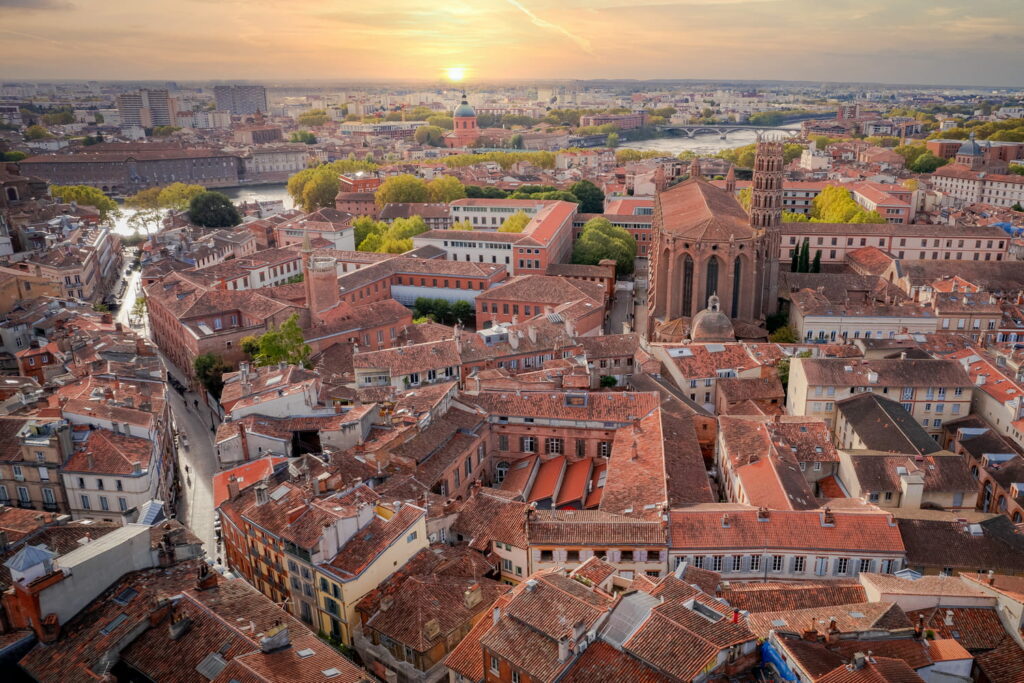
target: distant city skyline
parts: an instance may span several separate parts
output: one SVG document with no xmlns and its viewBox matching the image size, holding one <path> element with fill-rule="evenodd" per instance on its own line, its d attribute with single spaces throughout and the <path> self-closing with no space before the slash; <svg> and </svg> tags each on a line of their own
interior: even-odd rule
<svg viewBox="0 0 1024 683">
<path fill-rule="evenodd" d="M 137 3 L 115 0 L 0 0 L 0 37 L 5 45 L 3 79 L 184 80 L 344 80 L 401 79 L 443 82 L 449 69 L 463 68 L 468 82 L 533 79 L 656 79 L 779 80 L 910 84 L 1024 86 L 1024 53 L 1018 39 L 1024 24 L 1016 0 L 975 0 L 968 5 L 952 2 L 861 0 L 648 0 L 633 6 L 618 0 L 452 0 L 431 8 L 408 0 L 395 0 L 382 7 L 335 1 L 291 6 L 266 0 L 207 2 L 188 0 Z"/>
</svg>

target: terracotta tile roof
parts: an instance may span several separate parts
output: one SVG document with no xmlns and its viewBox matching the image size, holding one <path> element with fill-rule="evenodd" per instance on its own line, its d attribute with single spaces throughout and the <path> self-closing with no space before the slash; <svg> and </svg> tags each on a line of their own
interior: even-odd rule
<svg viewBox="0 0 1024 683">
<path fill-rule="evenodd" d="M 122 476 L 130 476 L 135 472 L 134 468 L 137 463 L 143 474 L 149 471 L 154 448 L 154 443 L 146 439 L 118 434 L 105 429 L 90 430 L 84 444 L 76 450 L 64 465 L 64 473 L 89 473 Z"/>
<path fill-rule="evenodd" d="M 466 392 L 461 393 L 461 400 L 465 403 L 479 406 L 494 418 L 502 416 L 511 417 L 541 417 L 546 419 L 565 420 L 578 422 L 593 421 L 624 424 L 646 416 L 657 408 L 659 401 L 657 394 L 645 392 L 532 392 L 509 393 L 505 392 Z"/>
<path fill-rule="evenodd" d="M 928 655 L 935 661 L 951 661 L 969 659 L 973 659 L 973 657 L 957 640 L 950 639 L 925 640 L 928 647 Z"/>
<path fill-rule="evenodd" d="M 568 673 L 559 680 L 563 683 L 592 683 L 597 680 L 606 683 L 667 683 L 678 679 L 667 676 L 653 669 L 638 659 L 625 652 L 619 651 L 604 641 L 598 640 L 589 646 L 585 652 L 573 663 Z"/>
<path fill-rule="evenodd" d="M 770 630 L 779 630 L 800 633 L 811 623 L 825 622 L 823 630 L 828 627 L 832 618 L 836 619 L 836 627 L 840 633 L 854 633 L 879 629 L 892 629 L 911 628 L 913 623 L 896 603 L 882 602 L 861 602 L 842 605 L 830 605 L 792 610 L 775 611 L 752 614 L 748 617 L 748 624 L 751 630 L 762 638 L 766 638 Z"/>
<path fill-rule="evenodd" d="M 644 521 L 622 515 L 590 510 L 537 510 L 530 516 L 527 526 L 528 539 L 531 545 L 567 545 L 589 547 L 598 545 L 621 546 L 663 546 L 665 542 L 665 533 L 660 521 Z"/>
<path fill-rule="evenodd" d="M 719 653 L 727 648 L 754 640 L 754 635 L 743 623 L 732 623 L 731 617 L 715 609 L 703 609 L 711 606 L 702 600 L 699 607 L 686 599 L 667 598 L 664 603 L 653 608 L 649 616 L 623 645 L 624 649 L 678 680 L 693 680 L 710 666 L 716 664 Z"/>
<path fill-rule="evenodd" d="M 792 361 L 803 366 L 809 386 L 839 386 L 843 387 L 864 386 L 926 387 L 970 387 L 972 383 L 966 373 L 957 361 L 945 359 L 847 359 L 815 358 L 803 358 Z M 877 373 L 877 381 L 873 382 L 869 379 L 869 373 Z"/>
<path fill-rule="evenodd" d="M 712 241 L 727 242 L 731 239 L 751 239 L 756 233 L 749 225 L 749 217 L 733 195 L 698 178 L 688 180 L 658 194 L 655 211 L 656 230 L 682 237 Z"/>
<path fill-rule="evenodd" d="M 732 606 L 752 613 L 797 610 L 811 607 L 866 602 L 867 598 L 863 587 L 858 582 L 836 581 L 805 581 L 794 583 L 767 582 L 763 583 L 747 582 L 729 582 L 728 587 L 722 586 L 721 596 Z"/>
<path fill-rule="evenodd" d="M 987 650 L 995 648 L 1008 636 L 997 611 L 993 608 L 955 607 L 943 607 L 907 611 L 906 615 L 913 625 L 923 616 L 925 629 L 934 631 L 936 637 L 954 639 L 969 651 Z"/>
<path fill-rule="evenodd" d="M 924 679 L 919 676 L 906 662 L 898 659 L 888 659 L 880 657 L 873 657 L 871 662 L 866 664 L 860 669 L 851 669 L 845 664 L 838 667 L 833 671 L 819 679 L 816 683 L 924 683 Z"/>
<path fill-rule="evenodd" d="M 484 679 L 484 657 L 481 648 L 481 640 L 492 628 L 492 620 L 485 617 L 476 622 L 466 635 L 444 659 L 445 666 L 471 681 L 479 681 Z M 497 597 L 491 608 L 503 610 L 513 596 L 507 593 Z"/>
<path fill-rule="evenodd" d="M 526 515 L 527 505 L 490 492 L 482 487 L 467 501 L 451 526 L 451 531 L 467 539 L 471 547 L 481 550 L 488 550 L 491 542 L 502 542 L 524 550 L 528 547 L 526 532 Z"/>
<path fill-rule="evenodd" d="M 997 647 L 987 652 L 978 654 L 975 659 L 975 665 L 989 681 L 1004 683 L 1019 683 L 1024 682 L 1024 651 L 1012 638 L 1005 638 Z"/>
<path fill-rule="evenodd" d="M 81 547 L 79 541 L 87 536 L 95 540 L 122 527 L 119 523 L 112 523 L 72 521 L 58 526 L 54 525 L 43 527 L 38 526 L 28 531 L 24 522 L 12 522 L 6 513 L 0 519 L 0 528 L 8 532 L 9 543 L 6 551 L 0 553 L 0 592 L 12 586 L 10 571 L 3 563 L 19 551 L 24 544 L 43 545 L 59 556 Z M 31 513 L 34 523 L 36 515 L 45 514 L 48 519 L 54 516 L 34 510 L 3 507 L 4 512 L 13 511 L 17 513 Z"/>
<path fill-rule="evenodd" d="M 570 662 L 559 662 L 558 639 L 569 634 L 577 623 L 587 631 L 615 604 L 613 598 L 592 590 L 561 573 L 543 572 L 534 575 L 514 588 L 512 598 L 502 611 L 500 621 L 491 627 L 480 641 L 483 647 L 506 659 L 532 677 L 542 681 L 553 681 Z"/>
<path fill-rule="evenodd" d="M 228 479 L 233 475 L 238 481 L 239 490 L 244 489 L 268 477 L 277 465 L 286 462 L 287 458 L 267 456 L 249 462 L 234 468 L 216 473 L 213 479 L 213 486 L 214 508 L 218 507 L 225 501 L 229 499 L 228 486 Z"/>
<path fill-rule="evenodd" d="M 405 536 L 425 515 L 425 510 L 410 504 L 406 504 L 388 520 L 378 516 L 350 538 L 331 561 L 319 566 L 345 582 L 357 577 L 392 544 Z"/>
<path fill-rule="evenodd" d="M 1000 573 L 1015 573 L 1024 572 L 1024 537 L 1018 533 L 1012 521 L 1002 514 L 975 525 L 949 521 L 901 518 L 897 520 L 907 553 L 907 562 L 910 567 L 951 568 L 955 570 L 975 570 L 981 567 Z M 972 528 L 980 528 L 981 534 L 972 533 Z"/>
<path fill-rule="evenodd" d="M 545 304 L 553 306 L 580 299 L 587 299 L 602 307 L 605 297 L 605 288 L 601 283 L 553 276 L 535 275 L 525 275 L 510 279 L 477 295 L 476 301 L 518 301 L 526 303 Z"/>
<path fill-rule="evenodd" d="M 573 578 L 582 578 L 594 585 L 599 585 L 617 572 L 616 567 L 593 555 L 573 570 L 569 575 Z"/>
<path fill-rule="evenodd" d="M 431 369 L 439 369 L 447 367 L 461 367 L 461 362 L 457 342 L 451 339 L 442 341 L 410 345 L 402 347 L 355 353 L 353 357 L 353 367 L 358 370 L 386 369 L 393 378 L 415 372 L 425 373 Z M 426 381 L 425 375 L 420 381 Z"/>
<path fill-rule="evenodd" d="M 667 503 L 665 446 L 660 410 L 656 410 L 645 417 L 615 431 L 604 491 L 600 504 L 600 511 L 647 519 L 660 519 L 664 507 Z"/>
<path fill-rule="evenodd" d="M 863 490 L 876 492 L 901 490 L 901 477 L 897 468 L 902 468 L 911 474 L 919 473 L 923 475 L 925 493 L 974 492 L 977 488 L 977 482 L 971 474 L 965 461 L 961 456 L 946 452 L 941 452 L 923 456 L 909 457 L 905 455 L 850 453 L 848 456 L 856 476 Z"/>
<path fill-rule="evenodd" d="M 393 595 L 391 603 L 386 610 L 378 609 L 364 625 L 364 629 L 376 631 L 420 653 L 424 653 L 443 640 L 458 637 L 460 629 L 470 622 L 480 613 L 489 609 L 494 600 L 509 590 L 508 586 L 486 578 L 417 575 L 408 577 Z M 479 591 L 481 599 L 475 604 L 466 603 L 465 594 L 475 589 Z M 433 626 L 432 622 L 436 623 L 438 631 L 428 636 L 428 625 Z"/>
<path fill-rule="evenodd" d="M 56 515 L 32 509 L 26 509 L 0 505 L 0 531 L 6 532 L 6 540 L 8 544 L 15 544 L 39 528 L 56 520 Z"/>
<path fill-rule="evenodd" d="M 824 525 L 824 511 L 796 511 L 770 510 L 767 521 L 758 521 L 758 511 L 750 508 L 731 509 L 727 511 L 692 508 L 671 511 L 669 522 L 669 544 L 672 549 L 691 551 L 738 549 L 746 548 L 843 550 L 851 552 L 892 553 L 903 554 L 904 548 L 898 527 L 888 514 L 869 513 L 831 512 L 834 524 Z M 723 528 L 723 514 L 728 514 L 728 528 Z"/>
</svg>

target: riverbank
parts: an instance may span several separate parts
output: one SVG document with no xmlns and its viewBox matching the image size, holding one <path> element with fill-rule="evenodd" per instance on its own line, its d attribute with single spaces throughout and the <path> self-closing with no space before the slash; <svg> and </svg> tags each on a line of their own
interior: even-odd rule
<svg viewBox="0 0 1024 683">
<path fill-rule="evenodd" d="M 681 153 L 687 151 L 702 155 L 712 155 L 727 149 L 744 146 L 756 142 L 757 136 L 756 132 L 752 130 L 743 130 L 728 133 L 724 139 L 716 133 L 697 134 L 692 138 L 684 136 L 676 136 L 624 142 L 619 145 L 620 149 L 634 149 L 644 151 L 651 150 L 662 151 L 669 155 L 676 156 Z M 800 130 L 801 123 L 791 123 L 779 127 L 791 130 Z"/>
</svg>

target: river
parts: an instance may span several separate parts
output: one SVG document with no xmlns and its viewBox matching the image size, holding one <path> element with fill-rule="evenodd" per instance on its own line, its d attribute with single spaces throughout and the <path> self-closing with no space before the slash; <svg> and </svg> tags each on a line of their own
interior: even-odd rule
<svg viewBox="0 0 1024 683">
<path fill-rule="evenodd" d="M 275 184 L 264 184 L 227 188 L 215 188 L 215 190 L 224 194 L 234 201 L 273 200 L 283 200 L 286 210 L 294 207 L 293 199 L 288 195 L 285 182 Z M 148 234 L 159 230 L 159 221 L 151 221 L 145 225 L 137 225 L 134 219 L 139 211 L 121 206 L 121 213 L 115 220 L 115 233 L 122 235 L 131 235 L 139 229 Z"/>
<path fill-rule="evenodd" d="M 723 141 L 718 134 L 699 134 L 692 138 L 684 136 L 676 136 L 621 143 L 618 147 L 642 150 L 657 150 L 676 155 L 685 151 L 689 151 L 705 155 L 715 154 L 725 149 L 743 146 L 756 142 L 756 132 L 751 130 L 730 132 Z M 781 126 L 786 129 L 797 130 L 801 128 L 800 122 Z"/>
</svg>

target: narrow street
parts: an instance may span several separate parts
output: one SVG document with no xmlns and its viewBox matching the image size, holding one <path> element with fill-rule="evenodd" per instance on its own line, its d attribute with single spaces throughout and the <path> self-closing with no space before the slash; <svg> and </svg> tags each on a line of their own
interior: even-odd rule
<svg viewBox="0 0 1024 683">
<path fill-rule="evenodd" d="M 168 383 L 167 392 L 173 424 L 179 437 L 177 469 L 181 485 L 177 506 L 177 518 L 202 540 L 210 559 L 216 559 L 218 555 L 217 543 L 214 531 L 214 512 L 212 478 L 218 470 L 213 441 L 211 412 L 194 392 L 186 391 L 183 397 Z M 133 271 L 128 277 L 128 286 L 115 320 L 131 328 L 131 312 L 137 298 L 143 294 L 140 289 L 141 271 Z M 161 358 L 168 372 L 186 386 L 190 385 L 187 378 L 161 353 Z M 133 327 L 136 333 L 149 337 L 147 320 L 144 315 L 142 325 Z"/>
</svg>

